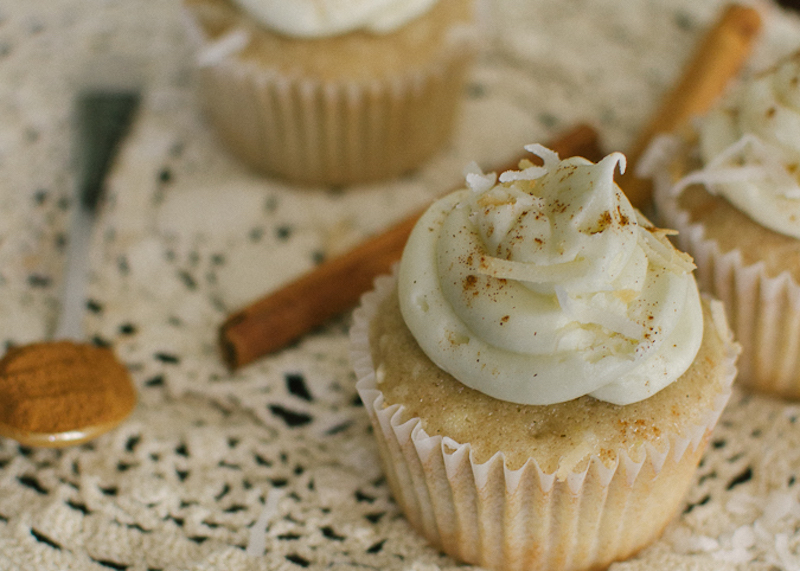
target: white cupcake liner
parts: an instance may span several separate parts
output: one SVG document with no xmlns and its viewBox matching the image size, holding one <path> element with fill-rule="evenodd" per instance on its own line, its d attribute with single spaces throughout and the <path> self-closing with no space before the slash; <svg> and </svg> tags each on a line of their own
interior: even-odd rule
<svg viewBox="0 0 800 571">
<path fill-rule="evenodd" d="M 212 42 L 188 12 L 185 19 L 196 50 L 201 94 L 209 120 L 229 149 L 244 162 L 258 170 L 297 182 L 312 184 L 350 184 L 397 176 L 417 166 L 443 146 L 452 132 L 468 65 L 475 54 L 475 44 L 466 33 L 454 33 L 452 42 L 429 67 L 410 74 L 362 83 L 352 81 L 330 82 L 284 74 L 238 57 L 237 53 L 248 44 L 249 32 L 238 27 Z"/>
<path fill-rule="evenodd" d="M 764 263 L 746 264 L 740 251 L 734 250 L 723 251 L 717 241 L 707 238 L 703 225 L 691 222 L 689 213 L 679 207 L 678 200 L 670 191 L 669 185 L 662 182 L 655 187 L 655 197 L 660 223 L 678 231 L 676 241 L 679 247 L 694 257 L 700 289 L 721 300 L 725 306 L 736 339 L 743 348 L 738 363 L 739 383 L 757 390 L 790 398 L 800 398 L 800 286 L 787 271 L 773 277 L 768 274 Z"/>
<path fill-rule="evenodd" d="M 667 445 L 662 451 L 648 444 L 636 450 L 620 449 L 615 462 L 609 467 L 595 455 L 581 472 L 545 473 L 533 457 L 518 469 L 509 469 L 501 452 L 482 464 L 475 461 L 469 443 L 460 443 L 446 437 L 427 435 L 418 418 L 404 420 L 402 405 L 387 405 L 378 386 L 369 345 L 369 325 L 382 299 L 393 291 L 395 279 L 386 275 L 376 281 L 376 289 L 363 297 L 361 306 L 355 312 L 351 334 L 351 357 L 358 381 L 356 387 L 372 421 L 386 475 L 394 495 L 411 525 L 434 545 L 459 560 L 496 569 L 574 569 L 601 568 L 616 560 L 627 558 L 657 538 L 681 506 L 706 443 L 728 399 L 735 372 L 735 348 L 726 357 L 721 391 L 704 421 L 666 439 Z M 721 305 L 714 304 L 715 325 L 730 338 Z"/>
</svg>

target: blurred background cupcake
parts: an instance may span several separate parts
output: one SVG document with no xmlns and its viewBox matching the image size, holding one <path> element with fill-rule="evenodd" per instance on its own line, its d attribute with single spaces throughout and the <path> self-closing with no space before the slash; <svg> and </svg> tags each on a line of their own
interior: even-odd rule
<svg viewBox="0 0 800 571">
<path fill-rule="evenodd" d="M 680 137 L 663 138 L 652 147 L 649 170 L 655 175 L 659 223 L 678 230 L 677 243 L 695 258 L 699 286 L 724 302 L 736 337 L 743 347 L 739 365 L 739 382 L 763 392 L 800 399 L 800 180 L 800 53 L 795 53 L 762 73 L 744 79 L 720 104 Z"/>
<path fill-rule="evenodd" d="M 473 0 L 184 0 L 187 20 L 196 43 L 201 92 L 207 115 L 222 140 L 235 155 L 259 171 L 300 183 L 345 185 L 397 176 L 419 165 L 447 143 L 454 122 L 468 65 L 475 51 Z"/>
<path fill-rule="evenodd" d="M 656 539 L 680 510 L 708 439 L 730 395 L 737 351 L 720 302 L 701 298 L 692 273 L 693 263 L 632 207 L 612 179 L 622 155 L 613 153 L 596 165 L 580 157 L 563 160 L 540 146 L 528 147 L 544 159 L 544 166 L 503 173 L 499 179 L 476 173 L 467 176 L 468 187 L 439 200 L 422 216 L 407 244 L 396 276 L 381 278 L 355 314 L 351 331 L 352 357 L 359 392 L 371 419 L 389 486 L 411 525 L 435 546 L 459 560 L 499 570 L 598 570 L 632 555 Z"/>
</svg>

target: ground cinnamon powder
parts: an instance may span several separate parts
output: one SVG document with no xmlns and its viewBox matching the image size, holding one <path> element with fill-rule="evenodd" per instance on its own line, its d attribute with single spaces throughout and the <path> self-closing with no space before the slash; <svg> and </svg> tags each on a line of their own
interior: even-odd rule
<svg viewBox="0 0 800 571">
<path fill-rule="evenodd" d="M 10 349 L 0 361 L 0 423 L 21 433 L 26 432 L 44 434 L 63 432 L 116 424 L 130 413 L 136 402 L 135 392 L 128 371 L 110 349 L 83 343 L 58 341 L 31 344 Z"/>
</svg>

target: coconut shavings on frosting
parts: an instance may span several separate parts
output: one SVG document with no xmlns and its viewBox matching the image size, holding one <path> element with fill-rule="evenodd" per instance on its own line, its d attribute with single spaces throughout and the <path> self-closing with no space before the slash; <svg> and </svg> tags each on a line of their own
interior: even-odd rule
<svg viewBox="0 0 800 571">
<path fill-rule="evenodd" d="M 699 127 L 699 145 L 703 168 L 686 176 L 675 185 L 672 192 L 679 193 L 690 184 L 704 184 L 710 192 L 724 197 L 740 210 L 761 225 L 784 235 L 800 238 L 800 179 L 797 174 L 800 167 L 800 50 L 772 68 L 746 81 L 705 117 Z"/>
<path fill-rule="evenodd" d="M 474 169 L 466 175 L 468 188 L 449 195 L 435 203 L 418 222 L 405 248 L 399 272 L 400 303 L 405 322 L 430 360 L 466 385 L 499 399 L 526 404 L 551 404 L 589 395 L 618 405 L 644 400 L 677 379 L 693 361 L 701 341 L 703 322 L 691 259 L 673 248 L 665 236 L 667 232 L 653 227 L 626 199 L 612 179 L 617 166 L 624 170 L 625 156 L 614 152 L 596 165 L 580 157 L 560 160 L 557 154 L 537 144 L 525 148 L 542 159 L 543 166 L 524 164 L 522 170 L 487 176 Z"/>
</svg>

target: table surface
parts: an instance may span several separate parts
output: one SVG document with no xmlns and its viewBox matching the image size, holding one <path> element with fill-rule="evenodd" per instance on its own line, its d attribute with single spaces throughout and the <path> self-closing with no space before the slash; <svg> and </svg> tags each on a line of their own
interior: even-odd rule
<svg viewBox="0 0 800 571">
<path fill-rule="evenodd" d="M 395 181 L 349 188 L 298 188 L 251 173 L 226 153 L 207 126 L 196 98 L 193 60 L 176 0 L 0 0 L 0 342 L 13 345 L 47 338 L 55 323 L 64 265 L 64 243 L 75 177 L 72 143 L 73 99 L 86 86 L 135 85 L 143 88 L 143 106 L 109 180 L 108 195 L 92 240 L 90 303 L 85 319 L 88 336 L 111 344 L 131 371 L 141 399 L 131 418 L 114 431 L 84 445 L 60 450 L 34 450 L 0 439 L 0 569 L 124 569 L 132 571 L 194 569 L 454 569 L 460 566 L 431 548 L 406 525 L 383 480 L 366 416 L 358 402 L 348 355 L 348 315 L 321 326 L 289 348 L 231 374 L 223 365 L 216 344 L 216 329 L 227 314 L 396 221 L 462 181 L 462 169 L 472 159 L 486 167 L 507 162 L 526 143 L 544 141 L 582 121 L 596 126 L 608 151 L 626 148 L 724 3 L 718 0 L 563 0 L 500 0 L 482 4 L 481 53 L 464 93 L 454 141 L 416 172 Z M 655 545 L 614 569 L 796 569 L 800 564 L 800 438 L 798 405 L 751 394 L 737 388 L 699 469 L 684 510 Z M 766 28 L 745 72 L 760 69 L 800 45 L 800 20 L 767 2 L 759 2 Z"/>
</svg>

